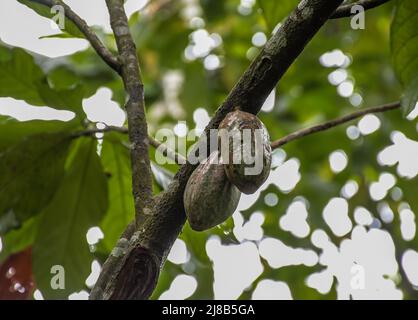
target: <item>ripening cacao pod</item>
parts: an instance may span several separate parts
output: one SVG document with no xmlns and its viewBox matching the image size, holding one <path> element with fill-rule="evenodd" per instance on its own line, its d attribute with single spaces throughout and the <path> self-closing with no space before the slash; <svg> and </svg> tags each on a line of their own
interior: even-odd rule
<svg viewBox="0 0 418 320">
<path fill-rule="evenodd" d="M 213 227 L 223 222 L 233 214 L 238 205 L 241 193 L 228 179 L 220 159 L 218 151 L 214 151 L 209 157 L 206 162 L 200 164 L 192 174 L 187 183 L 183 198 L 186 214 L 192 229 L 196 231 L 203 231 Z"/>
<path fill-rule="evenodd" d="M 267 130 L 263 123 L 254 115 L 243 111 L 235 111 L 229 113 L 220 124 L 218 136 L 221 156 L 225 171 L 228 178 L 240 191 L 246 194 L 252 194 L 265 182 L 269 175 L 271 164 L 271 153 L 270 138 Z"/>
</svg>

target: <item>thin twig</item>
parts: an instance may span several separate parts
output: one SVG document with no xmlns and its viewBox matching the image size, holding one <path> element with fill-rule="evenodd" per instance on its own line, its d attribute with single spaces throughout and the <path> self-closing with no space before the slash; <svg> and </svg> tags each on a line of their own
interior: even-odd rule
<svg viewBox="0 0 418 320">
<path fill-rule="evenodd" d="M 365 11 L 366 10 L 371 9 L 379 6 L 391 0 L 361 0 L 356 2 L 340 6 L 334 13 L 330 18 L 331 19 L 336 19 L 340 18 L 349 17 L 353 15 L 351 11 L 353 7 L 358 5 L 363 7 Z"/>
<path fill-rule="evenodd" d="M 186 158 L 169 147 L 163 143 L 148 135 L 149 144 L 155 148 L 159 152 L 164 156 L 173 161 L 177 164 L 181 165 L 187 162 Z M 124 127 L 112 126 L 106 126 L 103 128 L 99 128 L 89 129 L 77 132 L 71 135 L 74 138 L 84 137 L 87 136 L 92 136 L 96 134 L 111 132 L 117 132 L 125 134 L 129 133 L 128 132 L 128 128 Z"/>
<path fill-rule="evenodd" d="M 165 145 L 165 144 L 158 141 L 150 136 L 148 138 L 151 145 L 165 156 L 169 159 L 174 161 L 177 164 L 182 165 L 186 163 L 187 159 L 183 156 Z"/>
<path fill-rule="evenodd" d="M 369 109 L 360 110 L 342 117 L 317 125 L 294 132 L 278 140 L 274 141 L 271 145 L 272 149 L 276 149 L 290 142 L 312 134 L 323 131 L 327 130 L 334 127 L 371 113 L 379 113 L 389 111 L 400 107 L 400 102 L 395 102 L 380 106 L 368 108 Z"/>
<path fill-rule="evenodd" d="M 81 137 L 92 136 L 96 134 L 102 133 L 113 132 L 117 132 L 125 134 L 129 133 L 128 132 L 128 128 L 124 127 L 112 126 L 107 126 L 107 125 L 103 128 L 94 128 L 76 132 L 72 135 L 73 138 L 77 138 Z"/>
<path fill-rule="evenodd" d="M 81 17 L 76 14 L 72 9 L 61 0 L 30 0 L 30 1 L 44 5 L 51 8 L 56 5 L 64 7 L 65 16 L 71 21 L 75 24 L 80 31 L 90 43 L 100 57 L 114 70 L 119 73 L 121 72 L 121 65 L 118 60 L 101 41 L 96 34 Z"/>
<path fill-rule="evenodd" d="M 356 119 L 368 114 L 385 112 L 400 108 L 400 101 L 386 104 L 357 111 L 339 118 L 334 119 L 326 122 L 293 132 L 271 143 L 271 146 L 273 150 L 278 148 L 290 142 L 312 134 L 324 131 Z M 184 157 L 169 148 L 164 144 L 149 136 L 150 144 L 161 151 L 165 156 L 179 164 L 184 163 L 178 161 L 187 161 Z M 122 127 L 117 127 L 109 126 L 103 129 L 92 129 L 79 132 L 75 134 L 75 137 L 92 135 L 96 133 L 102 133 L 111 131 L 115 131 L 123 133 L 127 133 L 127 129 Z"/>
</svg>

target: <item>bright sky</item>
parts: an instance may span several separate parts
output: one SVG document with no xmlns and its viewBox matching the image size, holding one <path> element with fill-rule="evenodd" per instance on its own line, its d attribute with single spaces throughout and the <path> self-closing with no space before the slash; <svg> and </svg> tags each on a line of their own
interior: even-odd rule
<svg viewBox="0 0 418 320">
<path fill-rule="evenodd" d="M 324 271 L 310 275 L 306 280 L 307 285 L 323 293 L 329 292 L 335 277 L 338 281 L 337 291 L 339 299 L 347 299 L 351 296 L 356 299 L 398 299 L 403 297 L 392 281 L 398 270 L 393 240 L 387 232 L 374 228 L 367 231 L 365 226 L 378 227 L 377 222 L 364 207 L 356 208 L 353 222 L 348 215 L 348 201 L 359 189 L 354 181 L 350 181 L 342 188 L 340 197 L 331 199 L 321 214 L 335 236 L 350 235 L 337 247 L 329 239 L 329 234 L 323 230 L 311 230 L 306 221 L 310 214 L 309 201 L 298 196 L 285 212 L 280 214 L 278 227 L 299 238 L 309 237 L 312 244 L 321 251 L 320 256 L 312 250 L 289 247 L 278 239 L 263 237 L 263 212 L 254 212 L 249 221 L 245 223 L 241 212 L 252 206 L 261 194 L 269 185 L 274 184 L 284 193 L 291 191 L 302 178 L 299 172 L 300 162 L 280 149 L 274 155 L 272 173 L 261 189 L 252 195 L 243 195 L 234 216 L 235 227 L 233 232 L 241 244 L 225 246 L 215 236 L 205 244 L 208 255 L 214 264 L 215 280 L 214 287 L 216 299 L 236 299 L 264 271 L 259 257 L 264 258 L 273 269 L 294 265 L 314 266 L 318 263 L 324 267 Z M 39 16 L 14 0 L 0 0 L 0 39 L 9 45 L 21 47 L 51 57 L 61 57 L 84 49 L 89 45 L 85 40 L 73 39 L 39 39 L 39 37 L 57 33 L 56 27 L 47 19 Z M 191 43 L 185 50 L 185 57 L 190 60 L 201 59 L 208 70 L 222 67 L 219 57 L 210 53 L 213 48 L 222 44 L 222 38 L 217 34 L 209 34 L 205 29 L 194 0 L 182 0 L 190 5 L 185 16 L 197 30 L 191 30 Z M 418 143 L 400 132 L 392 132 L 392 144 L 378 154 L 378 161 L 383 165 L 397 165 L 399 176 L 414 177 L 418 174 Z M 333 67 L 328 79 L 340 95 L 347 98 L 353 106 L 360 106 L 362 98 L 355 90 L 353 82 L 347 79 L 346 68 L 353 62 L 340 50 L 336 49 L 321 56 L 318 62 L 325 68 Z M 83 102 L 83 106 L 89 118 L 94 121 L 102 121 L 112 125 L 123 125 L 125 118 L 124 113 L 116 103 L 111 101 L 111 90 L 101 87 L 96 94 Z M 20 120 L 36 119 L 58 119 L 66 121 L 74 117 L 71 112 L 31 106 L 24 102 L 8 98 L 0 98 L 0 114 L 10 115 Z M 77 1 L 67 0 L 68 4 L 91 25 L 99 25 L 109 30 L 108 15 L 102 0 Z M 381 200 L 380 218 L 387 223 L 392 220 L 394 214 L 400 214 L 402 222 L 401 232 L 404 239 L 409 240 L 415 236 L 415 216 L 406 203 L 395 213 Z M 292 294 L 287 283 L 264 278 L 258 284 L 253 294 L 253 299 L 292 299 Z M 161 295 L 160 299 L 184 299 L 192 295 L 197 286 L 196 278 L 187 274 L 181 274 L 173 282 L 169 290 Z M 347 128 L 347 139 L 355 140 L 373 133 L 380 128 L 380 120 L 371 114 Z M 396 177 L 389 173 L 382 173 L 378 180 L 369 188 L 372 198 L 379 201 L 389 194 L 396 198 Z M 189 271 L 193 268 L 185 242 L 177 240 L 168 258 L 173 263 L 185 265 Z M 418 286 L 418 252 L 408 249 L 402 260 L 410 281 Z M 342 150 L 336 150 L 329 155 L 330 169 L 336 173 L 345 170 L 350 160 Z M 189 126 L 202 130 L 210 119 L 205 109 L 197 109 L 194 114 L 195 124 Z M 165 78 L 168 87 L 174 92 L 182 80 L 181 73 L 174 71 Z M 127 0 L 126 5 L 129 14 L 145 6 L 146 0 Z M 88 242 L 94 245 L 103 235 L 98 227 L 93 227 L 87 235 Z M 248 47 L 264 45 L 267 36 L 258 31 L 249 42 Z M 93 286 L 101 267 L 95 262 L 92 266 L 92 273 L 86 283 Z M 254 1 L 242 0 L 238 12 L 244 14 L 254 6 Z M 267 194 L 264 199 L 267 205 L 275 207 L 279 200 L 276 194 Z M 270 112 L 273 108 L 275 95 L 271 94 L 263 107 L 263 112 Z M 70 299 L 87 299 L 87 292 L 71 294 Z M 181 124 L 176 127 L 176 134 L 188 128 Z M 43 296 L 37 290 L 35 298 L 39 299 Z M 418 114 L 418 107 L 410 119 Z"/>
</svg>

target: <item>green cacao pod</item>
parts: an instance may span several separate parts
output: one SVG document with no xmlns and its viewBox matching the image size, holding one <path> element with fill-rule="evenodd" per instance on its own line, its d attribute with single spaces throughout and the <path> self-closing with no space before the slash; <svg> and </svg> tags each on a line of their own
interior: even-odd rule
<svg viewBox="0 0 418 320">
<path fill-rule="evenodd" d="M 238 205 L 241 193 L 234 185 L 229 182 L 220 159 L 218 151 L 214 151 L 209 157 L 206 162 L 200 164 L 195 170 L 189 179 L 187 183 L 183 198 L 186 214 L 192 229 L 196 231 L 203 231 L 211 228 L 223 222 L 233 214 Z"/>
<path fill-rule="evenodd" d="M 221 156 L 225 171 L 228 178 L 240 191 L 246 194 L 252 194 L 265 182 L 269 175 L 271 166 L 271 153 L 270 138 L 267 130 L 263 123 L 254 115 L 243 111 L 235 111 L 229 113 L 220 124 L 218 136 Z"/>
</svg>

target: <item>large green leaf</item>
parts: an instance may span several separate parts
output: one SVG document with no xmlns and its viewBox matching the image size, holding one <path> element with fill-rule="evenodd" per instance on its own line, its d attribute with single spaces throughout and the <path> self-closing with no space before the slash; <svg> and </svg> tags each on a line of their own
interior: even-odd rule
<svg viewBox="0 0 418 320">
<path fill-rule="evenodd" d="M 398 0 L 394 18 L 391 30 L 391 42 L 392 56 L 394 67 L 398 77 L 405 89 L 404 95 L 402 101 L 403 109 L 406 114 L 413 110 L 418 100 L 418 2 L 415 0 Z"/>
<path fill-rule="evenodd" d="M 33 262 L 35 279 L 38 287 L 46 298 L 63 298 L 76 291 L 80 291 L 84 286 L 85 281 L 90 272 L 90 268 L 93 258 L 86 240 L 86 233 L 90 227 L 99 225 L 108 207 L 108 191 L 106 178 L 98 155 L 96 151 L 96 141 L 84 137 L 76 146 L 76 151 L 71 159 L 64 179 L 51 202 L 42 214 L 37 236 L 33 248 Z M 56 265 L 62 266 L 65 271 L 65 289 L 53 290 L 51 286 L 51 268 Z"/>
<path fill-rule="evenodd" d="M 0 60 L 0 97 L 10 97 L 19 100 L 23 100 L 32 105 L 37 106 L 47 106 L 58 109 L 70 110 L 79 115 L 83 115 L 82 105 L 82 101 L 84 94 L 83 86 L 75 86 L 71 88 L 62 89 L 58 90 L 51 88 L 46 79 L 46 76 L 43 71 L 35 62 L 34 57 L 21 48 L 15 48 L 9 49 L 2 47 L 4 50 L 9 51 L 9 56 Z"/>
<path fill-rule="evenodd" d="M 44 105 L 44 101 L 39 94 L 37 87 L 42 80 L 44 76 L 43 72 L 39 66 L 34 61 L 33 57 L 22 49 L 18 48 L 14 48 L 10 50 L 11 55 L 8 60 L 0 61 L 0 97 L 11 97 L 20 100 L 24 100 L 30 104 L 35 105 Z"/>
<path fill-rule="evenodd" d="M 38 91 L 46 106 L 62 110 L 69 110 L 74 112 L 80 116 L 84 116 L 84 112 L 82 108 L 82 102 L 84 95 L 84 89 L 80 84 L 72 88 L 56 90 L 51 88 L 47 84 L 42 84 L 38 86 Z"/>
<path fill-rule="evenodd" d="M 45 121 L 41 120 L 23 121 L 19 121 L 13 118 L 5 116 L 0 116 L 0 153 L 11 146 L 19 142 L 25 137 L 39 134 L 50 133 L 54 133 L 67 131 L 74 130 L 81 130 L 80 124 L 75 121 L 68 122 L 56 121 Z"/>
<path fill-rule="evenodd" d="M 33 10 L 40 15 L 47 18 L 52 19 L 59 12 L 52 12 L 52 10 L 50 7 L 43 4 L 36 0 L 18 0 L 18 2 L 22 3 L 22 4 L 27 6 Z M 62 31 L 68 36 L 70 36 L 78 38 L 84 38 L 84 35 L 82 34 L 74 23 L 68 19 L 65 18 L 65 22 L 64 29 L 60 31 Z"/>
<path fill-rule="evenodd" d="M 101 155 L 102 163 L 105 171 L 109 176 L 109 206 L 108 211 L 100 227 L 104 233 L 104 238 L 101 242 L 109 252 L 114 246 L 116 242 L 128 224 L 134 217 L 134 203 L 132 193 L 132 185 L 130 159 L 129 150 L 123 145 L 121 140 L 118 135 L 113 133 L 105 136 Z"/>
<path fill-rule="evenodd" d="M 0 166 L 1 170 L 0 181 L 0 234 L 3 234 L 14 228 L 19 227 L 23 221 L 39 213 L 48 204 L 56 190 L 64 173 L 64 165 L 71 139 L 69 138 L 68 133 L 56 133 L 52 134 L 41 134 L 27 137 L 17 144 L 10 147 L 0 154 Z"/>
<path fill-rule="evenodd" d="M 192 120 L 193 111 L 198 107 L 210 108 L 215 104 L 211 104 L 211 100 L 214 97 L 210 95 L 210 82 L 208 77 L 205 73 L 205 71 L 202 65 L 196 62 L 192 62 L 191 64 L 185 65 L 183 71 L 185 75 L 185 79 L 179 97 L 183 107 L 187 112 L 187 120 Z"/>
</svg>

